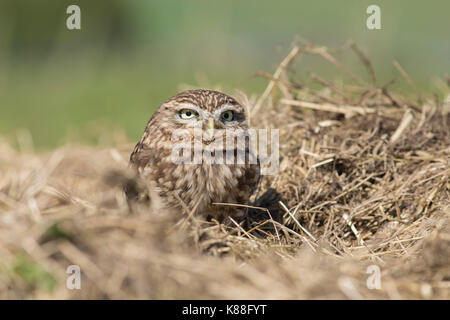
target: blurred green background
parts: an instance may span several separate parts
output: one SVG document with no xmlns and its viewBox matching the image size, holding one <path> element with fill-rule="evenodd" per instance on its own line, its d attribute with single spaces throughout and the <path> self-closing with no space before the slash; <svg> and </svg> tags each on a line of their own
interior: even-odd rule
<svg viewBox="0 0 450 320">
<path fill-rule="evenodd" d="M 391 65 L 394 58 L 405 68 L 421 90 L 432 92 L 431 80 L 436 77 L 443 77 L 450 69 L 450 0 L 402 0 L 390 1 L 342 0 L 338 1 L 234 0 L 219 1 L 209 0 L 111 0 L 107 1 L 53 0 L 0 0 L 0 135 L 12 138 L 25 130 L 30 132 L 35 146 L 40 149 L 51 148 L 71 139 L 86 143 L 95 142 L 96 130 L 100 127 L 110 130 L 123 129 L 130 141 L 138 140 L 150 115 L 163 101 L 178 92 L 181 83 L 205 88 L 220 85 L 223 90 L 232 93 L 235 87 L 249 93 L 260 93 L 266 85 L 266 80 L 250 76 L 257 71 L 273 72 L 279 62 L 289 51 L 296 36 L 300 35 L 317 43 L 333 47 L 340 46 L 350 39 L 354 40 L 372 60 L 381 85 L 399 74 Z M 318 59 L 304 59 L 299 64 L 296 76 L 301 80 L 303 74 L 311 70 L 325 77 L 335 78 L 341 76 L 335 68 Z M 371 4 L 378 4 L 381 8 L 382 30 L 369 31 L 366 27 L 366 8 Z M 81 6 L 81 30 L 66 30 L 66 9 L 71 3 Z"/>
</svg>

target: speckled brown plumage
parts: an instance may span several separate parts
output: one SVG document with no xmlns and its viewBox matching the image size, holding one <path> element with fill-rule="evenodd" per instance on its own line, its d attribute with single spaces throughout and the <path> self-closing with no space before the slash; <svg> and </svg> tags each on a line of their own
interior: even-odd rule
<svg viewBox="0 0 450 320">
<path fill-rule="evenodd" d="M 226 216 L 240 217 L 244 215 L 246 210 L 238 207 L 213 205 L 213 203 L 247 204 L 250 197 L 257 187 L 260 177 L 259 160 L 256 164 L 249 161 L 250 154 L 248 142 L 242 151 L 246 154 L 246 162 L 242 164 L 210 163 L 175 163 L 171 157 L 174 145 L 178 140 L 173 140 L 172 135 L 177 129 L 187 129 L 192 131 L 194 126 L 201 127 L 205 133 L 209 119 L 214 118 L 214 125 L 218 136 L 214 135 L 212 139 L 201 138 L 202 147 L 207 146 L 216 139 L 225 139 L 224 132 L 236 134 L 234 137 L 247 133 L 248 125 L 245 109 L 233 98 L 220 92 L 208 90 L 191 90 L 180 93 L 164 102 L 153 115 L 147 125 L 143 136 L 136 146 L 130 157 L 130 164 L 146 179 L 153 181 L 166 207 L 181 209 L 182 205 L 181 201 L 191 210 L 196 206 L 196 214 L 220 219 Z M 180 112 L 191 107 L 198 116 L 194 121 L 180 119 Z M 226 111 L 232 112 L 233 121 L 225 121 L 222 117 Z M 221 148 L 214 152 L 224 152 Z M 237 154 L 237 148 L 233 153 Z"/>
</svg>

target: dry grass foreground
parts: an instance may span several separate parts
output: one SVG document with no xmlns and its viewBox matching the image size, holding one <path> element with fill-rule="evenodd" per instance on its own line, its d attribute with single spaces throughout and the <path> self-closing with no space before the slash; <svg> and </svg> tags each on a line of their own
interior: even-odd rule
<svg viewBox="0 0 450 320">
<path fill-rule="evenodd" d="M 0 144 L 0 298 L 60 298 L 239 299 L 448 299 L 450 288 L 449 163 L 450 157 L 449 102 L 419 95 L 409 100 L 390 90 L 390 84 L 379 88 L 370 62 L 354 44 L 350 46 L 367 70 L 369 81 L 360 78 L 344 67 L 327 48 L 306 44 L 292 50 L 273 75 L 258 73 L 270 79 L 263 96 L 245 101 L 251 106 L 252 122 L 260 127 L 280 128 L 280 169 L 278 175 L 264 178 L 262 192 L 273 187 L 282 197 L 264 201 L 268 210 L 253 209 L 248 220 L 227 226 L 212 222 L 203 222 L 186 214 L 178 221 L 152 209 L 152 205 L 135 205 L 131 211 L 121 191 L 120 184 L 136 182 L 125 170 L 132 145 L 97 148 L 66 146 L 45 154 L 17 151 L 5 142 Z M 293 82 L 290 70 L 297 57 L 306 54 L 318 55 L 338 68 L 352 80 L 351 86 L 331 82 L 311 73 L 310 80 L 322 86 L 316 89 Z M 73 264 L 81 266 L 81 290 L 66 289 L 67 267 Z M 369 289 L 367 283 L 376 268 L 380 267 L 381 289 Z M 394 62 L 404 79 L 414 85 L 400 65 Z M 443 80 L 439 88 L 448 98 L 449 90 Z"/>
</svg>

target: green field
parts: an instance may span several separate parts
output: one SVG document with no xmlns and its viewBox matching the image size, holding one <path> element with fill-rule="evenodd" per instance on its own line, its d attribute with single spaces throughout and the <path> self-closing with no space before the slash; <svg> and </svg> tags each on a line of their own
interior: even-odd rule
<svg viewBox="0 0 450 320">
<path fill-rule="evenodd" d="M 450 1 L 365 1 L 356 0 L 334 1 L 206 1 L 120 0 L 112 1 L 77 1 L 82 13 L 82 29 L 70 31 L 65 27 L 66 9 L 72 1 L 47 1 L 1 0 L 0 5 L 0 134 L 15 142 L 17 134 L 26 130 L 30 132 L 36 149 L 45 149 L 59 145 L 69 140 L 95 144 L 99 128 L 125 132 L 129 140 L 134 141 L 138 139 L 149 116 L 161 102 L 181 89 L 182 84 L 198 87 L 219 87 L 232 94 L 236 88 L 249 93 L 261 93 L 267 80 L 251 76 L 256 71 L 272 72 L 299 35 L 320 44 L 332 47 L 340 47 L 349 39 L 354 41 L 371 57 L 380 85 L 399 75 L 392 65 L 392 59 L 398 60 L 421 90 L 430 91 L 435 78 L 443 78 L 450 69 L 450 23 L 447 16 L 450 9 Z M 319 59 L 305 58 L 297 63 L 296 78 L 301 83 L 306 72 L 312 69 L 321 75 L 333 78 L 344 76 L 337 70 Z M 381 7 L 382 30 L 369 31 L 366 27 L 366 7 L 374 3 Z M 354 71 L 363 74 L 364 70 L 358 66 Z"/>
</svg>

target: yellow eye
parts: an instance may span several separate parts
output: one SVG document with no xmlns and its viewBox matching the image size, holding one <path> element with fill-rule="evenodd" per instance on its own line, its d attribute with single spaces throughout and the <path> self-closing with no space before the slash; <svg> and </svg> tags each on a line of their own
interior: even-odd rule
<svg viewBox="0 0 450 320">
<path fill-rule="evenodd" d="M 221 114 L 221 118 L 223 122 L 227 122 L 235 120 L 234 119 L 234 111 L 230 110 L 226 111 Z"/>
<path fill-rule="evenodd" d="M 198 113 L 196 111 L 189 109 L 182 109 L 179 113 L 180 117 L 183 119 L 191 119 L 198 116 Z"/>
</svg>

